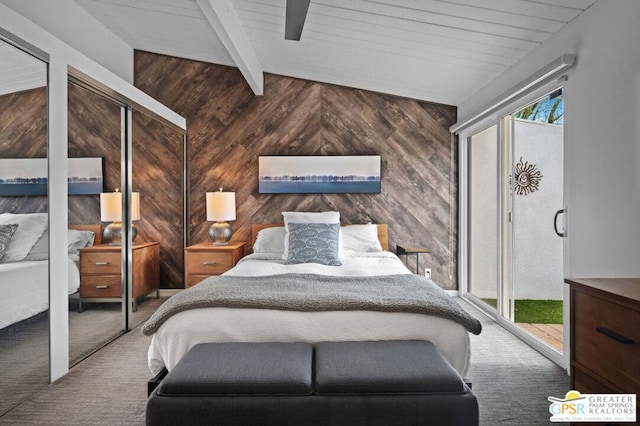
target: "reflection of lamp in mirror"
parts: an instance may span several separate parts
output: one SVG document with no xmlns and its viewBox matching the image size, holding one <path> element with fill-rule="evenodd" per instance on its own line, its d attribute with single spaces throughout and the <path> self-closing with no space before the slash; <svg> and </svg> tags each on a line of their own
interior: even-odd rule
<svg viewBox="0 0 640 426">
<path fill-rule="evenodd" d="M 232 227 L 224 221 L 236 220 L 235 192 L 223 192 L 221 187 L 218 192 L 206 192 L 206 205 L 207 221 L 214 221 L 208 231 L 209 237 L 214 245 L 227 245 L 231 239 L 232 233 Z"/>
<path fill-rule="evenodd" d="M 100 199 L 101 221 L 106 222 L 113 222 L 106 226 L 103 232 L 103 241 L 112 245 L 122 245 L 122 195 L 116 188 L 115 192 L 109 193 L 100 193 Z M 131 220 L 140 220 L 140 213 L 139 192 L 131 192 Z M 132 224 L 132 236 L 131 241 L 135 240 L 137 233 L 136 227 Z"/>
</svg>

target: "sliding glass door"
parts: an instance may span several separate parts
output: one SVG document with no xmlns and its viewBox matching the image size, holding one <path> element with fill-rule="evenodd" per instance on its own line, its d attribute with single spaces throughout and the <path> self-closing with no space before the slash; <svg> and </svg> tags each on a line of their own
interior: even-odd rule
<svg viewBox="0 0 640 426">
<path fill-rule="evenodd" d="M 506 223 L 505 294 L 508 294 L 508 309 L 503 309 L 502 316 L 522 329 L 537 342 L 561 354 L 563 350 L 563 241 L 556 231 L 556 213 L 563 209 L 563 122 L 564 105 L 561 88 L 519 108 L 502 118 L 504 139 L 503 144 L 506 155 L 508 178 L 506 182 Z"/>
<path fill-rule="evenodd" d="M 565 303 L 563 295 L 563 227 L 561 223 L 564 211 L 563 188 L 564 183 L 563 168 L 564 159 L 563 128 L 564 106 L 562 88 L 554 88 L 515 103 L 493 119 L 461 135 L 462 175 L 461 193 L 466 195 L 462 210 L 463 235 L 468 235 L 461 250 L 464 267 L 461 275 L 465 286 L 463 294 L 507 328 L 558 363 L 563 365 L 563 314 Z"/>
</svg>

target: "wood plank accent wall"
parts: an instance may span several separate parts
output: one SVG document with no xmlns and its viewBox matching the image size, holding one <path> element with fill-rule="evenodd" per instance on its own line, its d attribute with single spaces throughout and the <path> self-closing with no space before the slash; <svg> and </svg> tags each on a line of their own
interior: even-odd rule
<svg viewBox="0 0 640 426">
<path fill-rule="evenodd" d="M 162 288 L 183 288 L 184 242 L 183 189 L 183 144 L 183 135 L 156 120 L 150 118 L 141 113 L 133 111 L 133 140 L 132 171 L 133 190 L 140 192 L 141 220 L 134 222 L 143 240 L 160 242 L 160 282 Z"/>
<path fill-rule="evenodd" d="M 275 75 L 265 75 L 265 96 L 255 97 L 236 68 L 135 51 L 134 70 L 135 85 L 186 118 L 188 126 L 189 210 L 188 226 L 191 244 L 206 241 L 207 222 L 205 211 L 205 192 L 222 187 L 236 192 L 237 220 L 233 222 L 234 240 L 249 241 L 252 223 L 282 222 L 281 211 L 305 211 L 339 210 L 343 223 L 383 222 L 389 224 L 390 250 L 395 250 L 396 242 L 432 248 L 432 253 L 421 256 L 420 267 L 431 267 L 434 281 L 446 289 L 456 289 L 457 203 L 456 167 L 457 161 L 448 129 L 456 120 L 456 108 L 355 89 Z M 257 194 L 258 155 L 359 155 L 378 154 L 382 156 L 382 194 L 327 194 L 305 195 Z M 409 267 L 415 268 L 414 259 L 409 258 Z"/>
<path fill-rule="evenodd" d="M 0 158 L 47 158 L 47 91 L 46 87 L 8 94 L 0 96 Z M 16 196 L 14 197 L 0 197 L 0 213 L 34 213 L 47 211 L 47 196 Z"/>
</svg>

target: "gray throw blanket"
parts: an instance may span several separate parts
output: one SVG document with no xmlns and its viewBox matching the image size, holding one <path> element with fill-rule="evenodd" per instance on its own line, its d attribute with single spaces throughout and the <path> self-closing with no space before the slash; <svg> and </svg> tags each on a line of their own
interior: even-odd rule
<svg viewBox="0 0 640 426">
<path fill-rule="evenodd" d="M 406 312 L 438 316 L 458 322 L 473 334 L 479 334 L 481 330 L 481 323 L 466 312 L 443 290 L 424 277 L 411 274 L 405 274 L 385 276 L 353 277 L 329 276 L 313 274 L 284 274 L 258 277 L 223 276 L 210 277 L 200 283 L 173 296 L 162 305 L 157 310 L 142 327 L 143 334 L 152 335 L 170 316 L 186 310 L 210 307 L 220 307 L 307 311 L 329 311 L 362 310 L 388 312 Z"/>
</svg>

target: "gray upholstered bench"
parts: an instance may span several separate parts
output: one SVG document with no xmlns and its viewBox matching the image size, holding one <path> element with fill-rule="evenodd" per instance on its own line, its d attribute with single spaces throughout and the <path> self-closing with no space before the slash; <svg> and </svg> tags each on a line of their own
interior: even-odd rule
<svg viewBox="0 0 640 426">
<path fill-rule="evenodd" d="M 313 347 L 304 343 L 211 343 L 197 345 L 187 354 L 152 393 L 147 403 L 146 418 L 148 425 L 324 425 L 477 425 L 479 421 L 477 400 L 457 373 L 429 341 L 380 341 L 376 342 L 322 342 Z"/>
</svg>

